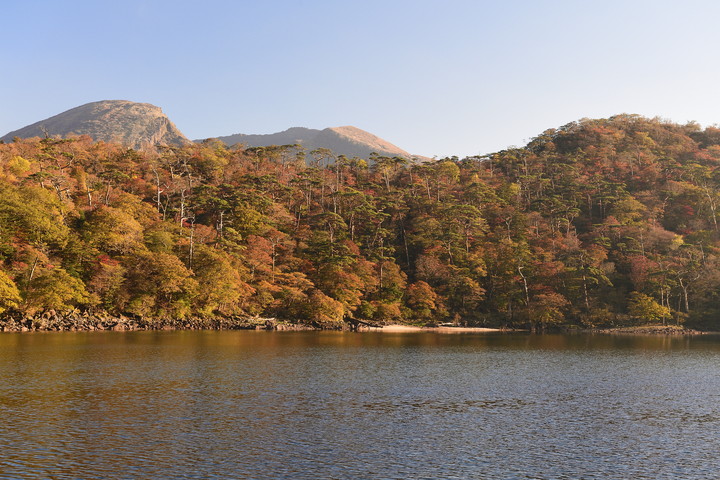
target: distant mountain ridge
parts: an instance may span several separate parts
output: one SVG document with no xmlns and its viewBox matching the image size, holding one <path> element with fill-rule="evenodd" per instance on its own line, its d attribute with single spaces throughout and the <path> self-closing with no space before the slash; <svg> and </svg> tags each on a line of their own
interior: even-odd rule
<svg viewBox="0 0 720 480">
<path fill-rule="evenodd" d="M 230 146 L 240 144 L 250 147 L 258 147 L 274 145 L 281 145 L 300 144 L 307 152 L 321 148 L 331 149 L 334 153 L 351 157 L 368 158 L 372 152 L 385 156 L 399 156 L 407 158 L 424 158 L 413 155 L 391 143 L 373 134 L 353 126 L 344 126 L 327 128 L 321 130 L 301 127 L 293 127 L 281 132 L 270 134 L 238 134 L 216 137 L 221 141 Z"/>
<path fill-rule="evenodd" d="M 87 135 L 96 141 L 117 142 L 136 149 L 151 148 L 158 144 L 167 145 L 184 145 L 192 143 L 156 105 L 122 100 L 103 100 L 82 105 L 6 134 L 0 140 L 10 142 L 13 138 L 56 137 Z M 308 152 L 322 148 L 328 149 L 339 155 L 368 159 L 373 152 L 383 156 L 400 156 L 409 159 L 426 160 L 426 157 L 414 155 L 375 135 L 353 126 L 341 126 L 321 130 L 301 127 L 293 127 L 281 132 L 263 135 L 251 135 L 239 134 L 215 137 L 229 146 L 240 144 L 250 147 L 299 144 Z"/>
<path fill-rule="evenodd" d="M 94 141 L 119 142 L 136 149 L 151 147 L 157 144 L 174 145 L 182 145 L 192 143 L 170 120 L 159 107 L 146 103 L 139 103 L 123 100 L 105 100 L 82 105 L 9 133 L 0 138 L 4 141 L 10 141 L 15 137 L 25 138 L 49 136 L 66 137 L 76 135 L 89 135 Z"/>
</svg>

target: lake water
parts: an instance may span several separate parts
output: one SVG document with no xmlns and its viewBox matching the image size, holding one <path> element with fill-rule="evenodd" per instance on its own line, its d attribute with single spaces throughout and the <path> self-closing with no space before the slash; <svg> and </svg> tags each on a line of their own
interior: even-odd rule
<svg viewBox="0 0 720 480">
<path fill-rule="evenodd" d="M 0 479 L 223 479 L 227 478 L 350 479 L 717 479 L 720 475 L 720 338 L 711 336 L 686 338 L 500 334 L 242 332 L 164 332 L 25 334 L 0 334 Z"/>
</svg>

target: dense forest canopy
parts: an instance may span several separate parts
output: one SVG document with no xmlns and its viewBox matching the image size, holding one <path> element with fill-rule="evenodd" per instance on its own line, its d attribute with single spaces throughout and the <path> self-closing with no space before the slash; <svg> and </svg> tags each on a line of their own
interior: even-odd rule
<svg viewBox="0 0 720 480">
<path fill-rule="evenodd" d="M 584 120 L 544 132 L 525 146 L 481 157 L 451 158 L 410 165 L 404 158 L 376 156 L 370 161 L 335 156 L 328 150 L 312 151 L 310 163 L 294 146 L 230 148 L 218 141 L 141 152 L 83 137 L 68 139 L 29 139 L 0 145 L 0 312 L 30 312 L 79 308 L 149 318 L 240 315 L 275 316 L 323 326 L 335 326 L 348 316 L 379 322 L 452 322 L 469 325 L 546 327 L 685 323 L 708 329 L 720 328 L 720 236 L 717 223 L 720 198 L 720 130 L 622 114 L 608 119 Z"/>
</svg>

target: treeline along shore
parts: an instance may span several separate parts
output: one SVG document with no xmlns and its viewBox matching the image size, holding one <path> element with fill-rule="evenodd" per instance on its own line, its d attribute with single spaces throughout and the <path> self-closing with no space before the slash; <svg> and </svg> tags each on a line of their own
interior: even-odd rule
<svg viewBox="0 0 720 480">
<path fill-rule="evenodd" d="M 412 162 L 400 157 L 347 158 L 322 149 L 306 153 L 296 146 L 243 148 L 216 141 L 138 151 L 114 143 L 94 142 L 88 137 L 18 139 L 0 145 L 0 316 L 4 330 L 184 328 L 251 328 L 253 318 L 277 318 L 277 325 L 296 325 L 300 328 L 347 328 L 348 317 L 365 324 L 437 324 L 541 330 L 553 328 L 600 329 L 657 325 L 720 331 L 720 232 L 717 218 L 720 201 L 720 128 L 675 124 L 630 114 L 605 119 L 580 121 L 544 132 L 525 146 L 483 156 Z"/>
</svg>

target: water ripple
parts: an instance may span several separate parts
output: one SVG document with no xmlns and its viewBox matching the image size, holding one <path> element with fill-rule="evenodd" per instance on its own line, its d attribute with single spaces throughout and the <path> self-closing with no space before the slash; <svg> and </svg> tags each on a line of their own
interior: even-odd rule
<svg viewBox="0 0 720 480">
<path fill-rule="evenodd" d="M 131 333 L 0 336 L 0 479 L 196 479 L 255 478 L 308 479 L 382 478 L 457 479 L 717 479 L 720 411 L 720 341 L 709 339 L 679 343 L 621 339 L 554 336 L 508 336 L 358 335 L 337 333 L 285 334 L 274 332 L 137 332 Z"/>
</svg>

